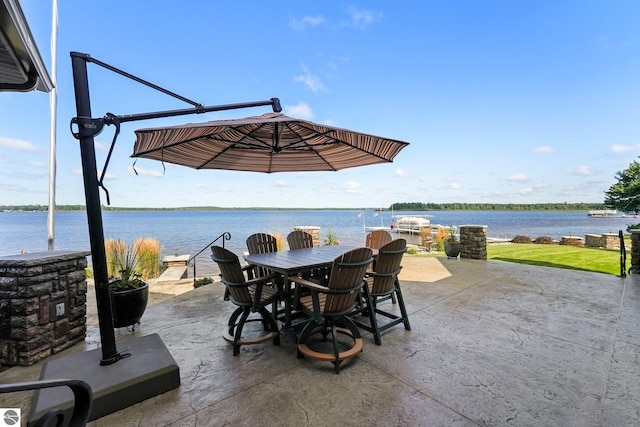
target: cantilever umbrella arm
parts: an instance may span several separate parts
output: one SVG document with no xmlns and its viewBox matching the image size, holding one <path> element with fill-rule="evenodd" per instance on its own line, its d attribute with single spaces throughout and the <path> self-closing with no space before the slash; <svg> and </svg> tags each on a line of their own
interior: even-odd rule
<svg viewBox="0 0 640 427">
<path fill-rule="evenodd" d="M 96 296 L 102 355 L 101 366 L 115 363 L 123 357 L 116 348 L 109 288 L 99 188 L 102 180 L 98 180 L 97 173 L 94 139 L 102 130 L 105 124 L 115 124 L 118 130 L 120 123 L 134 121 L 226 110 L 271 105 L 275 113 L 282 110 L 278 97 L 263 101 L 212 106 L 204 106 L 123 71 L 95 59 L 84 53 L 71 52 L 72 66 L 77 116 L 71 120 L 71 132 L 80 142 L 86 205 Z M 87 69 L 87 62 L 93 63 L 171 96 L 193 105 L 193 108 L 118 116 L 109 113 L 103 118 L 92 118 Z"/>
</svg>

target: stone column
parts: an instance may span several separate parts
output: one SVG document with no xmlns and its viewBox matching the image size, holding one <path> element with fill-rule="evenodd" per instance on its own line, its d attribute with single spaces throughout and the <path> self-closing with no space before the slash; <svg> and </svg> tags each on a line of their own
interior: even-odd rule
<svg viewBox="0 0 640 427">
<path fill-rule="evenodd" d="M 630 229 L 631 239 L 631 266 L 629 270 L 632 273 L 636 274 L 640 273 L 640 229 Z"/>
<path fill-rule="evenodd" d="M 460 225 L 460 235 L 461 249 L 460 258 L 478 259 L 487 260 L 487 226 L 481 225 Z"/>
<path fill-rule="evenodd" d="M 89 252 L 52 251 L 0 257 L 0 367 L 17 365 L 28 366 L 84 340 L 86 331 L 86 297 L 87 287 L 85 269 Z"/>
</svg>

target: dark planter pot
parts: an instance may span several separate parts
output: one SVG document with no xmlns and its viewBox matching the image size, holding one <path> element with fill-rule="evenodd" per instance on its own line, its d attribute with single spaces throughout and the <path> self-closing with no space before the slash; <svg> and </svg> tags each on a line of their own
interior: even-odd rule
<svg viewBox="0 0 640 427">
<path fill-rule="evenodd" d="M 461 251 L 461 243 L 459 242 L 444 242 L 444 246 L 445 254 L 446 254 L 448 258 L 457 258 L 459 255 Z"/>
<path fill-rule="evenodd" d="M 137 324 L 140 320 L 146 309 L 148 298 L 148 284 L 144 282 L 144 285 L 138 288 L 129 290 L 116 290 L 113 284 L 110 288 L 111 301 L 114 326 L 116 328 L 131 326 Z"/>
</svg>

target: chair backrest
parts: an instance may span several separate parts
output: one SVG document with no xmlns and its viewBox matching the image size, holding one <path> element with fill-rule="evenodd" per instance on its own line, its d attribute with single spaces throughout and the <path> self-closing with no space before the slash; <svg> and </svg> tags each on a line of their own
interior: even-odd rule
<svg viewBox="0 0 640 427">
<path fill-rule="evenodd" d="M 279 251 L 276 238 L 270 234 L 262 233 L 257 233 L 248 237 L 246 241 L 247 249 L 250 254 L 261 254 L 275 252 Z M 257 267 L 256 276 L 265 276 L 270 274 L 269 270 L 263 267 Z"/>
<path fill-rule="evenodd" d="M 393 287 L 401 268 L 401 264 L 403 256 L 406 251 L 406 239 L 397 239 L 388 243 L 379 249 L 375 265 L 374 272 L 376 273 L 373 277 L 373 283 L 372 294 L 384 294 L 389 292 Z"/>
<path fill-rule="evenodd" d="M 358 248 L 345 253 L 336 258 L 333 263 L 331 273 L 327 285 L 329 289 L 323 310 L 323 313 L 338 313 L 352 309 L 356 302 L 356 298 L 359 294 L 358 290 L 363 286 L 365 273 L 368 266 L 373 260 L 371 248 Z M 341 292 L 331 292 L 333 291 L 343 291 Z"/>
<path fill-rule="evenodd" d="M 244 304 L 251 303 L 252 299 L 239 259 L 235 254 L 228 250 L 219 246 L 211 246 L 212 253 L 211 257 L 218 265 L 222 282 L 226 285 L 229 295 L 234 303 L 239 304 Z"/>
<path fill-rule="evenodd" d="M 367 234 L 365 246 L 369 248 L 375 249 L 379 249 L 386 244 L 392 241 L 392 237 L 390 233 L 384 230 L 375 230 Z"/>
<path fill-rule="evenodd" d="M 288 245 L 291 250 L 308 248 L 314 247 L 313 236 L 305 231 L 301 230 L 295 230 L 288 234 L 287 239 Z"/>
</svg>

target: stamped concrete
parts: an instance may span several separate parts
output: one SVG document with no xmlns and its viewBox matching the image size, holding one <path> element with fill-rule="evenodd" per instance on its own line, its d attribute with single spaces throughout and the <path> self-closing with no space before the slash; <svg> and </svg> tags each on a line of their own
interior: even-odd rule
<svg viewBox="0 0 640 427">
<path fill-rule="evenodd" d="M 234 306 L 223 300 L 223 289 L 219 282 L 165 299 L 148 308 L 136 332 L 121 330 L 116 334 L 120 346 L 126 346 L 126 340 L 134 336 L 158 333 L 180 367 L 182 387 L 89 423 L 93 426 L 127 426 L 304 425 L 557 426 L 636 426 L 640 417 L 640 278 L 637 274 L 622 278 L 610 275 L 486 261 L 406 258 L 401 282 L 413 330 L 407 331 L 400 325 L 382 334 L 382 346 L 376 346 L 371 335 L 365 332 L 363 353 L 344 364 L 339 376 L 334 374 L 330 363 L 296 358 L 296 347 L 289 335 L 283 334 L 281 347 L 268 343 L 243 347 L 237 358 L 220 335 Z M 28 368 L 14 367 L 0 374 L 0 383 L 37 379 L 40 367 L 36 365 Z M 28 392 L 0 396 L 0 407 L 21 407 L 26 414 L 31 400 Z M 84 343 L 66 351 L 83 351 L 99 342 L 94 330 Z"/>
</svg>

